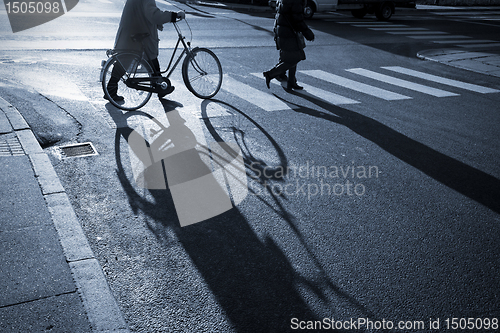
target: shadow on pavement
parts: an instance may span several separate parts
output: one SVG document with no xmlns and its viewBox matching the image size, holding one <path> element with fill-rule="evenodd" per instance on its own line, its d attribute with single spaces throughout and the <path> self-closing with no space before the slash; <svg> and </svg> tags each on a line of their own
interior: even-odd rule
<svg viewBox="0 0 500 333">
<path fill-rule="evenodd" d="M 437 151 L 396 131 L 385 125 L 375 120 L 352 111 L 333 105 L 306 93 L 294 92 L 292 93 L 307 100 L 332 113 L 330 114 L 319 112 L 312 109 L 296 105 L 276 95 L 275 96 L 287 103 L 293 105 L 296 112 L 300 112 L 315 117 L 320 118 L 346 126 L 354 132 L 376 144 L 390 154 L 414 167 L 439 182 L 489 208 L 495 212 L 500 213 L 500 180 L 488 174 Z"/>
<path fill-rule="evenodd" d="M 332 282 L 311 249 L 294 224 L 294 217 L 282 204 L 280 198 L 270 191 L 269 196 L 257 197 L 263 204 L 272 209 L 282 218 L 292 231 L 292 237 L 296 238 L 318 272 L 317 277 L 313 280 L 309 280 L 296 271 L 287 255 L 270 235 L 259 237 L 241 212 L 235 207 L 217 216 L 196 224 L 181 228 L 171 192 L 167 184 L 166 189 L 151 189 L 147 190 L 155 200 L 145 200 L 125 169 L 120 149 L 129 142 L 134 129 L 127 127 L 122 119 L 115 138 L 115 149 L 117 165 L 117 175 L 129 199 L 130 204 L 134 211 L 140 210 L 153 219 L 147 226 L 161 243 L 168 243 L 169 234 L 174 233 L 222 308 L 236 332 L 280 332 L 289 331 L 292 317 L 302 320 L 322 320 L 304 299 L 304 295 L 298 292 L 299 285 L 305 288 L 329 309 L 332 298 L 348 304 L 364 317 L 376 320 L 366 308 L 353 297 L 345 293 Z M 285 154 L 273 139 L 259 124 L 239 110 L 225 102 L 213 101 L 202 101 L 202 117 L 208 130 L 217 142 L 224 141 L 206 115 L 208 103 L 218 103 L 238 113 L 261 131 L 277 152 L 283 166 L 288 165 Z M 252 155 L 249 147 L 244 147 L 244 139 L 239 142 L 246 166 L 257 161 L 262 166 L 264 162 Z M 167 115 L 179 105 L 169 102 L 162 102 Z M 153 118 L 143 112 L 129 112 L 125 116 L 116 114 L 114 118 L 140 115 Z M 244 133 L 237 133 L 241 140 Z M 153 144 L 148 142 L 148 147 Z"/>
</svg>

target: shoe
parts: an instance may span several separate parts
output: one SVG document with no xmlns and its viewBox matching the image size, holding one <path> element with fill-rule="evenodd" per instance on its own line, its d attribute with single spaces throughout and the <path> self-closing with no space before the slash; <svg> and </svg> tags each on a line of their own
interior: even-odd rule
<svg viewBox="0 0 500 333">
<path fill-rule="evenodd" d="M 115 102 L 119 102 L 124 101 L 124 97 L 123 96 L 115 95 L 116 96 L 111 96 L 111 97 Z M 105 95 L 104 94 L 103 98 L 109 101 L 111 100 Z"/>
<path fill-rule="evenodd" d="M 164 97 L 169 94 L 171 94 L 175 89 L 175 87 L 173 86 L 169 86 L 166 90 L 166 91 L 159 93 L 158 92 L 158 96 L 160 99 Z"/>
<path fill-rule="evenodd" d="M 272 78 L 270 77 L 270 73 L 268 72 L 263 72 L 263 76 L 265 77 L 266 83 L 267 88 L 270 89 L 270 82 Z"/>
<path fill-rule="evenodd" d="M 304 87 L 300 86 L 295 82 L 291 83 L 292 82 L 288 82 L 287 86 L 287 90 L 291 90 L 293 89 L 298 90 L 302 90 L 303 88 Z"/>
</svg>

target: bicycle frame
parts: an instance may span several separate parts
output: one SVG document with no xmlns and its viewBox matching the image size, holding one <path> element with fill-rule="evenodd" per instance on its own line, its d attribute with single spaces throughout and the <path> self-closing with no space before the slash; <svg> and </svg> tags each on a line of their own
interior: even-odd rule
<svg viewBox="0 0 500 333">
<path fill-rule="evenodd" d="M 190 46 L 190 42 L 185 42 L 185 37 L 182 35 L 180 30 L 176 22 L 173 23 L 173 24 L 175 28 L 178 35 L 178 39 L 175 47 L 173 52 L 166 70 L 159 73 L 163 74 L 170 70 L 166 77 L 169 78 L 172 73 L 175 69 L 184 55 L 185 54 L 189 54 L 191 51 Z M 182 44 L 184 49 L 183 50 L 175 63 L 171 69 L 170 69 L 175 55 L 177 51 L 178 47 L 181 42 Z"/>
<path fill-rule="evenodd" d="M 151 77 L 147 78 L 136 78 L 134 77 L 137 72 L 137 66 L 135 66 L 135 71 L 129 75 L 125 82 L 126 85 L 132 88 L 145 91 L 156 92 L 157 90 L 153 87 L 143 85 L 144 83 L 153 82 L 158 79 L 162 78 L 162 74 L 167 73 L 166 78 L 168 79 L 171 75 L 182 59 L 184 55 L 188 55 L 191 51 L 190 46 L 190 42 L 186 42 L 185 39 L 175 21 L 173 24 L 177 32 L 178 38 L 173 52 L 170 59 L 169 63 L 167 67 L 164 71 L 160 71 L 160 75 L 155 75 Z M 182 43 L 183 49 L 177 60 L 173 63 L 174 58 L 181 43 Z M 139 63 L 143 60 L 145 60 L 145 52 L 143 51 L 140 58 Z"/>
</svg>

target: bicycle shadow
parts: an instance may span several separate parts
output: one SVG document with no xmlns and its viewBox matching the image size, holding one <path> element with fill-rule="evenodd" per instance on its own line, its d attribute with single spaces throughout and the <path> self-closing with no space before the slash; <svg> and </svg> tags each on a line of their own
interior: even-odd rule
<svg viewBox="0 0 500 333">
<path fill-rule="evenodd" d="M 404 135 L 381 123 L 371 118 L 338 106 L 333 105 L 314 96 L 305 91 L 301 92 L 294 91 L 290 92 L 330 112 L 330 114 L 319 112 L 290 102 L 274 94 L 278 98 L 288 104 L 293 105 L 295 111 L 343 125 L 364 138 L 371 141 L 390 154 L 419 170 L 430 177 L 461 194 L 487 207 L 495 212 L 500 213 L 500 180 L 486 173 L 448 156 Z"/>
<path fill-rule="evenodd" d="M 140 210 L 152 219 L 147 226 L 161 244 L 168 244 L 172 231 L 181 244 L 205 282 L 223 309 L 225 314 L 237 332 L 284 332 L 290 329 L 291 318 L 302 318 L 306 320 L 321 320 L 306 302 L 298 289 L 299 285 L 304 286 L 320 300 L 328 305 L 329 299 L 338 298 L 351 304 L 359 315 L 375 319 L 369 310 L 352 297 L 345 293 L 332 282 L 294 224 L 294 218 L 274 193 L 269 193 L 272 203 L 263 198 L 256 198 L 272 209 L 293 229 L 293 237 L 297 238 L 306 251 L 321 275 L 321 281 L 311 281 L 297 272 L 287 255 L 270 235 L 266 235 L 261 239 L 251 227 L 245 216 L 236 207 L 199 223 L 180 228 L 172 191 L 167 182 L 164 189 L 149 189 L 148 192 L 155 200 L 146 200 L 135 188 L 124 167 L 120 152 L 124 140 L 126 146 L 133 138 L 134 129 L 126 126 L 117 128 L 115 144 L 117 163 L 117 175 L 129 199 L 130 204 L 134 211 Z M 283 166 L 287 164 L 286 156 L 277 143 L 257 122 L 245 115 L 247 119 L 259 127 L 277 150 Z M 184 129 L 169 132 L 161 139 L 166 143 L 180 139 L 170 136 L 176 133 L 184 133 L 192 147 L 195 134 Z M 255 161 L 263 162 L 250 153 L 249 147 L 244 147 L 243 152 L 246 166 Z M 203 120 L 209 131 L 217 141 L 224 142 L 206 116 Z M 168 101 L 162 102 L 167 117 L 179 105 Z M 207 102 L 202 102 L 202 114 L 206 114 Z M 179 122 L 171 122 L 170 126 L 185 126 Z M 331 317 L 336 316 L 332 309 Z M 226 106 L 230 104 L 218 101 Z"/>
</svg>

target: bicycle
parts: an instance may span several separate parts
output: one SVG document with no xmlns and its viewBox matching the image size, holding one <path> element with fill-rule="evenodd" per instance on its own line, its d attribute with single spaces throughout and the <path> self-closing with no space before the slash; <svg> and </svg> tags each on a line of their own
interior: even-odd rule
<svg viewBox="0 0 500 333">
<path fill-rule="evenodd" d="M 156 73 L 154 72 L 145 55 L 143 39 L 149 37 L 149 33 L 134 34 L 131 38 L 142 43 L 141 53 L 128 50 L 109 50 L 105 53 L 109 56 L 107 61 L 103 60 L 100 78 L 106 99 L 117 108 L 127 111 L 134 111 L 144 106 L 150 99 L 153 93 L 161 94 L 170 90 L 171 84 L 169 78 L 185 54 L 182 66 L 182 77 L 187 89 L 197 97 L 203 99 L 209 99 L 215 96 L 221 88 L 223 75 L 221 63 L 216 55 L 210 49 L 197 47 L 191 49 L 191 41 L 186 41 L 177 23 L 172 22 L 178 34 L 178 39 L 166 70 Z M 119 93 L 124 97 L 124 101 L 115 101 L 111 96 L 108 90 L 107 84 L 112 75 L 112 72 L 117 65 L 121 75 L 118 85 Z M 173 64 L 173 60 L 181 43 L 184 49 Z M 161 76 L 166 73 L 166 76 Z"/>
</svg>

